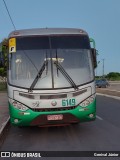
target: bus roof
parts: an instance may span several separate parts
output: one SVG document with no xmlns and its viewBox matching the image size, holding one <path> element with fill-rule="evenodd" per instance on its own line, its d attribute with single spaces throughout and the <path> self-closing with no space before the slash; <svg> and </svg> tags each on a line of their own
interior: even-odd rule
<svg viewBox="0 0 120 160">
<path fill-rule="evenodd" d="M 27 36 L 42 35 L 57 35 L 55 34 L 61 35 L 59 34 L 64 35 L 62 34 L 66 35 L 65 34 L 69 35 L 73 34 L 88 35 L 87 32 L 81 29 L 69 28 L 38 28 L 34 29 L 28 29 L 20 30 L 16 30 L 10 33 L 8 37 L 10 38 L 11 37 Z"/>
</svg>

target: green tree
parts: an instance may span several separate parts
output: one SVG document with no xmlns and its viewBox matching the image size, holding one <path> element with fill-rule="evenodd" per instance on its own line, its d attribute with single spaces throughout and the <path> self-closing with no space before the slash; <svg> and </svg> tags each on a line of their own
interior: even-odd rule
<svg viewBox="0 0 120 160">
<path fill-rule="evenodd" d="M 4 39 L 1 44 L 2 46 L 2 53 L 4 64 L 3 66 L 0 66 L 0 76 L 5 77 L 6 77 L 7 71 L 7 54 L 8 44 L 7 39 Z"/>
<path fill-rule="evenodd" d="M 110 73 L 106 75 L 106 78 L 110 80 L 119 80 L 120 78 L 120 73 L 118 72 L 110 72 Z"/>
</svg>

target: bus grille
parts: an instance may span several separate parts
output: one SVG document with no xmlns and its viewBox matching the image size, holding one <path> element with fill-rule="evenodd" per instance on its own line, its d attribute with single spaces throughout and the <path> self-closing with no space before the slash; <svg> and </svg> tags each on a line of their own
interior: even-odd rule
<svg viewBox="0 0 120 160">
<path fill-rule="evenodd" d="M 32 111 L 39 112 L 44 112 L 57 111 L 62 111 L 75 109 L 77 106 L 70 106 L 72 107 L 68 107 L 64 108 L 66 107 L 62 108 L 64 107 L 58 108 L 31 108 Z"/>
<path fill-rule="evenodd" d="M 47 115 L 41 115 L 37 117 L 34 119 L 33 120 L 30 125 L 33 126 L 51 126 L 57 124 L 57 125 L 61 124 L 65 124 L 63 125 L 73 123 L 78 123 L 80 120 L 78 118 L 71 114 L 67 113 L 66 112 L 63 116 L 63 120 L 57 121 L 59 120 L 52 121 L 48 121 L 47 119 Z"/>
</svg>

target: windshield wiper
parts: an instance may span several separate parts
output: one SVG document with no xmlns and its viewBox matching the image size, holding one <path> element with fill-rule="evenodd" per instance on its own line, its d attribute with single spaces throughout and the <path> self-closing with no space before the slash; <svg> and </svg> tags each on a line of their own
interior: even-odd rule
<svg viewBox="0 0 120 160">
<path fill-rule="evenodd" d="M 62 66 L 61 67 L 60 63 L 57 62 L 59 61 L 54 61 L 54 63 L 59 70 L 67 80 L 75 90 L 78 90 L 78 88 L 74 81 L 72 79 Z"/>
<path fill-rule="evenodd" d="M 43 64 L 38 73 L 37 74 L 37 75 L 31 85 L 29 89 L 29 92 L 31 92 L 35 86 L 39 78 L 41 78 L 42 74 L 45 69 L 46 66 L 48 66 L 48 60 L 46 59 Z"/>
<path fill-rule="evenodd" d="M 57 50 L 56 51 L 56 63 L 58 63 L 58 59 Z M 57 69 L 57 77 L 58 75 L 58 67 Z"/>
</svg>

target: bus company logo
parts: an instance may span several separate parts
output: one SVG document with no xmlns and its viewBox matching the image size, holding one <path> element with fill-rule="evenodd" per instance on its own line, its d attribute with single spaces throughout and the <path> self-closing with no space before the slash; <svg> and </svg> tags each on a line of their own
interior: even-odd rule
<svg viewBox="0 0 120 160">
<path fill-rule="evenodd" d="M 40 102 L 39 101 L 35 101 L 37 102 L 32 103 L 32 107 L 37 108 L 41 107 L 40 106 Z"/>
<path fill-rule="evenodd" d="M 57 102 L 56 101 L 52 101 L 51 104 L 52 106 L 56 106 L 57 104 Z"/>
<path fill-rule="evenodd" d="M 10 157 L 10 152 L 1 152 L 1 157 Z"/>
</svg>

